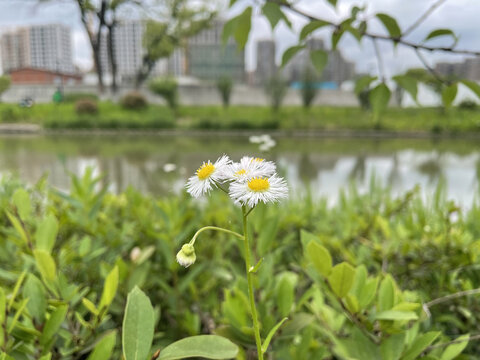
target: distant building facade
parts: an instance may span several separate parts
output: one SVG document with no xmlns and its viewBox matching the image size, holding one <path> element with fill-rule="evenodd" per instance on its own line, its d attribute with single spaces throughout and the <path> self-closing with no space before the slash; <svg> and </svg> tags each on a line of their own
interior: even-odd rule
<svg viewBox="0 0 480 360">
<path fill-rule="evenodd" d="M 277 73 L 277 68 L 275 60 L 276 52 L 276 45 L 274 40 L 259 40 L 256 45 L 256 56 L 257 54 L 256 69 L 253 81 L 256 85 L 264 84 Z"/>
<path fill-rule="evenodd" d="M 355 76 L 355 68 L 354 63 L 346 60 L 338 50 L 334 51 L 329 51 L 327 64 L 324 69 L 322 74 L 319 74 L 319 81 L 333 83 L 338 87 L 345 81 L 350 80 Z M 307 68 L 315 71 L 310 59 L 310 51 L 321 50 L 325 50 L 325 48 L 323 40 L 319 38 L 312 38 L 307 41 L 306 49 L 302 50 L 293 57 L 284 69 L 284 74 L 289 82 L 301 82 Z"/>
<path fill-rule="evenodd" d="M 209 29 L 206 29 L 189 39 L 186 48 L 186 74 L 200 79 L 209 80 L 215 80 L 222 76 L 226 76 L 237 82 L 241 82 L 245 81 L 245 52 L 239 49 L 235 42 L 231 39 L 225 46 L 222 41 L 222 36 L 224 21 L 216 20 Z"/>
<path fill-rule="evenodd" d="M 75 73 L 75 68 L 73 62 L 70 30 L 67 26 L 56 24 L 51 24 L 47 25 L 38 25 L 21 28 L 15 31 L 2 35 L 0 43 L 3 71 L 7 73 L 15 69 L 26 68 L 32 68 L 64 73 Z"/>
<path fill-rule="evenodd" d="M 451 63 L 445 62 L 437 63 L 434 70 L 438 73 L 448 77 L 453 77 L 464 78 L 476 81 L 480 81 L 480 56 L 475 58 L 470 58 L 460 63 Z"/>
<path fill-rule="evenodd" d="M 26 68 L 15 69 L 10 71 L 9 74 L 12 84 L 19 85 L 25 84 L 50 85 L 55 85 L 59 86 L 64 85 L 74 85 L 82 83 L 82 76 L 75 74 L 71 73 L 71 74 L 36 68 Z"/>
</svg>

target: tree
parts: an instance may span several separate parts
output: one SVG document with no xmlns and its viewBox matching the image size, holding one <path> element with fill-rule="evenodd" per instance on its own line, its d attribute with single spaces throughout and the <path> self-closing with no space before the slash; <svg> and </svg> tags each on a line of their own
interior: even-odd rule
<svg viewBox="0 0 480 360">
<path fill-rule="evenodd" d="M 230 102 L 231 93 L 233 85 L 232 79 L 230 77 L 226 76 L 221 76 L 217 81 L 217 89 L 221 96 L 223 105 L 226 109 L 229 106 Z"/>
<path fill-rule="evenodd" d="M 271 106 L 273 111 L 278 111 L 288 90 L 288 85 L 286 80 L 282 76 L 278 74 L 275 75 L 267 81 L 265 89 L 266 93 L 270 99 Z"/>
<path fill-rule="evenodd" d="M 423 56 L 423 52 L 444 52 L 452 54 L 458 54 L 480 56 L 480 50 L 458 49 L 457 44 L 458 38 L 454 31 L 448 28 L 434 29 L 421 41 L 417 42 L 409 40 L 408 36 L 424 23 L 433 12 L 445 2 L 445 0 L 437 0 L 406 29 L 402 29 L 394 17 L 386 13 L 366 14 L 366 7 L 361 5 L 360 1 L 352 6 L 350 14 L 338 21 L 334 21 L 322 16 L 322 12 L 312 13 L 299 6 L 297 2 L 281 0 L 260 0 L 251 5 L 246 7 L 243 12 L 229 20 L 224 26 L 224 37 L 225 41 L 233 36 L 242 48 L 247 41 L 251 26 L 252 14 L 262 13 L 268 20 L 273 30 L 282 20 L 288 27 L 292 28 L 288 14 L 294 14 L 307 20 L 306 25 L 300 31 L 297 44 L 287 49 L 284 53 L 282 59 L 283 66 L 298 52 L 306 48 L 306 43 L 315 31 L 322 28 L 330 30 L 332 50 L 336 49 L 340 41 L 346 34 L 350 34 L 360 42 L 364 39 L 370 39 L 376 55 L 378 67 L 378 74 L 356 91 L 357 95 L 365 89 L 369 89 L 369 100 L 374 116 L 377 121 L 381 112 L 387 107 L 392 93 L 388 85 L 378 42 L 389 42 L 395 47 L 400 46 L 412 49 L 429 73 L 442 83 L 441 98 L 445 107 L 451 106 L 457 93 L 457 87 L 460 82 L 469 88 L 480 98 L 480 85 L 467 79 L 459 80 L 446 79 L 435 72 Z M 391 77 L 393 81 L 416 99 L 418 79 L 403 75 Z M 323 50 L 310 50 L 310 57 L 313 65 L 317 68 L 322 68 L 326 65 L 327 55 Z M 440 38 L 451 39 L 451 44 L 446 46 L 440 45 L 432 45 L 431 40 Z M 384 32 L 375 32 L 371 30 L 373 22 L 377 22 L 383 26 Z M 338 0 L 323 0 L 324 3 L 336 8 Z M 241 1 L 232 0 L 230 6 Z"/>
<path fill-rule="evenodd" d="M 155 79 L 149 83 L 149 87 L 150 91 L 163 98 L 171 109 L 176 109 L 178 105 L 178 85 L 175 79 L 170 79 Z"/>
<path fill-rule="evenodd" d="M 0 97 L 10 86 L 11 82 L 9 77 L 7 76 L 0 76 Z"/>
<path fill-rule="evenodd" d="M 317 76 L 308 65 L 304 71 L 303 76 L 303 80 L 301 85 L 301 89 L 302 102 L 305 109 L 310 108 L 310 107 L 318 92 L 317 83 Z"/>
<path fill-rule="evenodd" d="M 176 48 L 185 46 L 187 39 L 206 28 L 216 15 L 216 11 L 210 7 L 207 0 L 194 1 L 196 0 L 164 0 L 155 20 L 151 19 L 146 23 L 146 29 L 143 40 L 143 46 L 145 50 L 145 54 L 143 55 L 141 67 L 137 71 L 135 84 L 137 88 L 147 79 L 158 60 L 170 56 Z"/>
</svg>

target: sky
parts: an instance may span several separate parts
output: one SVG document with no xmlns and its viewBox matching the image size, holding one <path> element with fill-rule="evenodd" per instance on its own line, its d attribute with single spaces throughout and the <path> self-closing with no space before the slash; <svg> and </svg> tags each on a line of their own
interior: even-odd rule
<svg viewBox="0 0 480 360">
<path fill-rule="evenodd" d="M 72 0 L 53 0 L 41 3 L 37 0 L 0 0 L 0 33 L 25 25 L 34 24 L 59 23 L 67 25 L 71 28 L 74 62 L 85 70 L 92 66 L 90 46 L 80 20 L 78 9 Z M 480 25 L 478 19 L 480 12 L 480 0 L 448 0 L 433 13 L 424 23 L 408 36 L 408 40 L 421 41 L 432 29 L 449 27 L 459 35 L 458 48 L 480 50 Z M 336 10 L 323 0 L 299 0 L 296 5 L 307 13 L 337 21 L 349 13 L 353 5 L 367 6 L 367 17 L 377 12 L 385 12 L 394 16 L 403 30 L 410 25 L 436 1 L 429 0 L 339 0 Z M 282 23 L 272 32 L 269 24 L 257 9 L 252 24 L 252 31 L 246 49 L 246 62 L 247 70 L 255 70 L 255 42 L 260 39 L 274 39 L 277 44 L 277 56 L 279 61 L 281 52 L 296 43 L 300 29 L 307 21 L 294 13 L 287 13 L 293 25 L 293 31 Z M 346 59 L 355 62 L 357 72 L 377 74 L 378 70 L 377 61 L 371 41 L 365 38 L 360 45 L 352 36 L 346 35 L 340 42 L 338 47 Z M 421 64 L 412 50 L 401 46 L 394 48 L 389 42 L 379 42 L 386 75 L 390 76 L 403 72 L 408 68 L 421 66 Z M 442 53 L 425 54 L 431 64 L 440 61 L 462 61 L 465 56 Z M 252 0 L 238 0 L 236 6 L 223 15 L 227 18 L 242 10 Z M 386 33 L 381 24 L 373 18 L 369 23 L 369 32 Z M 328 45 L 330 30 L 325 28 L 318 31 L 315 35 L 324 38 Z M 440 39 L 430 42 L 434 44 L 448 45 L 448 40 L 445 44 Z M 122 15 L 127 18 L 131 17 L 131 11 L 125 11 Z"/>
</svg>

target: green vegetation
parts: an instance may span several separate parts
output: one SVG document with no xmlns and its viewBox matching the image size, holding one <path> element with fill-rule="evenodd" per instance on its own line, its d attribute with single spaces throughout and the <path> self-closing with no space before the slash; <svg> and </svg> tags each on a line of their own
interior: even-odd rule
<svg viewBox="0 0 480 360">
<path fill-rule="evenodd" d="M 0 185 L 0 262 L 0 290 L 1 324 L 0 351 L 9 354 L 3 359 L 117 359 L 132 352 L 152 354 L 159 349 L 165 349 L 158 359 L 166 358 L 170 351 L 181 351 L 207 357 L 197 345 L 197 337 L 168 346 L 179 339 L 204 334 L 215 334 L 228 338 L 241 348 L 239 360 L 255 348 L 255 342 L 249 319 L 241 241 L 224 233 L 212 232 L 199 236 L 196 243 L 197 262 L 186 270 L 175 262 L 175 253 L 204 224 L 230 228 L 238 232 L 242 229 L 238 208 L 218 193 L 206 203 L 196 203 L 186 196 L 155 198 L 143 195 L 132 189 L 118 195 L 107 193 L 107 185 L 88 171 L 82 179 L 73 178 L 69 194 L 48 188 L 44 179 L 26 191 L 18 181 L 4 179 Z M 310 198 L 287 202 L 279 206 L 258 206 L 250 224 L 251 241 L 257 257 L 264 260 L 255 275 L 263 339 L 283 317 L 289 318 L 265 346 L 277 359 L 356 359 L 360 360 L 415 359 L 427 354 L 427 359 L 453 359 L 463 351 L 462 359 L 475 359 L 480 349 L 477 341 L 465 341 L 480 332 L 478 263 L 480 255 L 478 249 L 480 205 L 475 204 L 466 212 L 445 200 L 441 188 L 427 205 L 416 189 L 396 199 L 373 182 L 367 195 L 358 194 L 353 185 L 332 208 L 324 201 L 313 202 Z M 155 332 L 151 346 L 148 336 L 132 342 L 132 336 L 149 333 L 152 324 Z M 230 342 L 224 344 L 225 358 L 231 358 L 235 352 Z M 204 339 L 218 344 L 227 340 L 219 337 Z"/>
<path fill-rule="evenodd" d="M 0 97 L 10 86 L 11 82 L 10 77 L 6 76 L 0 76 Z"/>
<path fill-rule="evenodd" d="M 163 98 L 167 104 L 171 109 L 176 109 L 178 105 L 178 84 L 176 80 L 171 78 L 160 79 L 162 78 L 153 80 L 149 84 L 149 89 L 155 94 Z"/>
<path fill-rule="evenodd" d="M 125 110 L 122 106 L 107 102 L 99 102 L 98 113 L 94 115 L 76 114 L 74 104 L 37 104 L 31 108 L 25 109 L 13 104 L 0 104 L 0 118 L 2 122 L 27 122 L 40 124 L 48 129 L 160 129 L 165 128 L 218 130 L 235 129 L 273 129 L 296 130 L 308 129 L 323 130 L 368 130 L 418 132 L 443 132 L 449 134 L 471 133 L 480 131 L 480 112 L 470 108 L 453 108 L 445 112 L 435 108 L 390 108 L 383 114 L 380 129 L 370 113 L 357 108 L 337 107 L 311 107 L 308 112 L 299 107 L 282 107 L 276 113 L 265 107 L 230 106 L 226 109 L 220 106 L 181 106 L 175 111 L 165 106 L 151 105 L 142 110 L 137 111 Z"/>
</svg>

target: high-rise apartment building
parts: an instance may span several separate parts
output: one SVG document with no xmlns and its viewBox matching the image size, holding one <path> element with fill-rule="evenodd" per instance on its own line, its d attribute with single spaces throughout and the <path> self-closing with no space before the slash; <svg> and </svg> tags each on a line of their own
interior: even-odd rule
<svg viewBox="0 0 480 360">
<path fill-rule="evenodd" d="M 239 49 L 235 42 L 231 39 L 225 46 L 222 41 L 222 35 L 224 22 L 219 20 L 215 20 L 210 28 L 206 29 L 189 39 L 186 50 L 186 69 L 188 75 L 202 79 L 209 80 L 215 80 L 222 76 L 226 76 L 237 82 L 243 82 L 245 79 L 245 55 L 244 51 Z"/>
<path fill-rule="evenodd" d="M 276 48 L 274 40 L 259 40 L 256 47 L 257 51 L 256 52 L 257 59 L 256 64 L 256 69 L 254 77 L 254 83 L 259 85 L 264 84 L 271 78 L 274 76 L 277 70 L 275 59 L 276 53 Z"/>
<path fill-rule="evenodd" d="M 50 24 L 48 25 L 38 25 L 17 29 L 19 30 L 2 35 L 1 41 L 1 47 L 2 67 L 4 72 L 22 68 L 30 68 L 46 70 L 65 73 L 72 73 L 76 70 L 73 64 L 70 30 L 67 26 L 56 24 Z"/>
<path fill-rule="evenodd" d="M 454 63 L 442 62 L 435 65 L 435 71 L 445 76 L 450 77 L 464 78 L 476 81 L 480 81 L 480 57 L 466 59 L 460 63 Z"/>
</svg>

